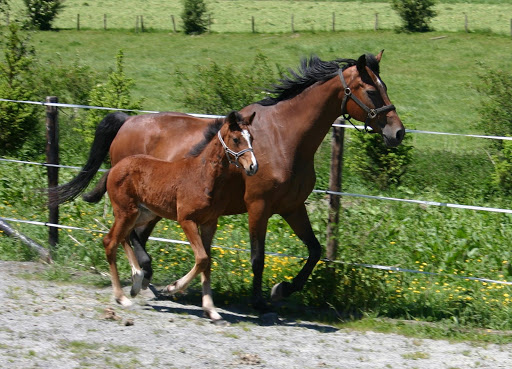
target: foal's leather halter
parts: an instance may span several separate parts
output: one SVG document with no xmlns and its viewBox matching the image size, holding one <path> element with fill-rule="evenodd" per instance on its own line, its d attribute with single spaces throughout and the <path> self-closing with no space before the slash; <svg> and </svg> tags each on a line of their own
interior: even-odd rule
<svg viewBox="0 0 512 369">
<path fill-rule="evenodd" d="M 364 127 L 365 132 L 368 132 L 368 127 L 370 120 L 374 119 L 378 114 L 392 110 L 396 110 L 394 104 L 386 105 L 376 109 L 372 109 L 365 105 L 360 99 L 353 95 L 351 90 L 348 86 L 343 75 L 341 67 L 338 72 L 341 81 L 344 88 L 345 95 L 343 99 L 341 107 L 342 117 L 353 125 L 357 130 L 357 127 L 353 124 L 351 120 L 351 116 L 346 112 L 346 106 L 349 99 L 350 98 L 362 108 L 367 114 Z"/>
<path fill-rule="evenodd" d="M 219 129 L 218 133 L 218 137 L 225 151 L 227 157 L 230 164 L 234 164 L 237 168 L 241 168 L 238 160 L 244 153 L 249 152 L 253 152 L 253 151 L 252 147 L 236 152 L 233 151 L 227 146 L 222 138 Z M 230 155 L 234 156 L 234 160 L 231 159 Z"/>
</svg>

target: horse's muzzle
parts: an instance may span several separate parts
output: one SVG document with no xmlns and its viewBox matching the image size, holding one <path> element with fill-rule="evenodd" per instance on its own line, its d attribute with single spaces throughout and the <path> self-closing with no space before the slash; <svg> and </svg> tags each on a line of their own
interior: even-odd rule
<svg viewBox="0 0 512 369">
<path fill-rule="evenodd" d="M 254 163 L 250 165 L 248 169 L 246 169 L 246 174 L 249 176 L 251 176 L 257 173 L 258 169 L 259 168 L 257 163 Z"/>
</svg>

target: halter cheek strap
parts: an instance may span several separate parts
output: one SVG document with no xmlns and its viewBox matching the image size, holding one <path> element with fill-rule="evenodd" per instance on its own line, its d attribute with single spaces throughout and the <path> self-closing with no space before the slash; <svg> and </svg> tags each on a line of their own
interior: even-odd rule
<svg viewBox="0 0 512 369">
<path fill-rule="evenodd" d="M 253 152 L 253 151 L 252 147 L 236 152 L 233 151 L 227 146 L 222 138 L 219 130 L 217 134 L 220 141 L 225 151 L 227 157 L 230 164 L 234 164 L 237 168 L 241 168 L 238 160 L 241 156 L 247 152 Z M 234 160 L 232 160 L 230 155 L 234 156 Z"/>
<path fill-rule="evenodd" d="M 344 119 L 351 123 L 357 130 L 357 127 L 353 124 L 351 120 L 351 116 L 346 112 L 346 107 L 347 103 L 350 98 L 362 108 L 367 114 L 364 127 L 365 132 L 368 132 L 368 127 L 369 123 L 372 119 L 376 118 L 378 114 L 392 110 L 395 110 L 395 106 L 392 104 L 383 106 L 379 108 L 373 109 L 370 108 L 366 105 L 358 98 L 354 95 L 353 95 L 351 90 L 348 86 L 343 75 L 341 67 L 338 72 L 341 81 L 343 86 L 345 95 L 342 101 L 341 108 L 342 115 Z"/>
</svg>

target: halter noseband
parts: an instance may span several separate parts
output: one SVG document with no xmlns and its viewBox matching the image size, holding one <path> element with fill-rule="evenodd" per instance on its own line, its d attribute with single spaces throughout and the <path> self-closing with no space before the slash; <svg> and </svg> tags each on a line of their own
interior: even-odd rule
<svg viewBox="0 0 512 369">
<path fill-rule="evenodd" d="M 345 112 L 347 103 L 350 97 L 356 103 L 367 113 L 367 117 L 365 121 L 364 128 L 365 132 L 368 132 L 368 127 L 370 120 L 374 119 L 378 114 L 392 110 L 395 110 L 395 106 L 392 104 L 383 106 L 379 108 L 375 109 L 371 109 L 363 103 L 360 99 L 353 95 L 351 90 L 348 86 L 343 75 L 341 67 L 338 72 L 341 81 L 344 88 L 345 95 L 343 99 L 341 107 L 342 117 L 353 125 L 357 130 L 357 127 L 352 123 L 351 118 L 349 114 Z"/>
<path fill-rule="evenodd" d="M 252 147 L 236 152 L 233 151 L 227 146 L 222 138 L 219 130 L 217 135 L 225 151 L 227 157 L 230 164 L 234 164 L 237 168 L 241 168 L 238 160 L 241 156 L 247 152 L 253 152 L 253 151 Z M 234 160 L 231 159 L 230 155 L 234 156 Z"/>
</svg>

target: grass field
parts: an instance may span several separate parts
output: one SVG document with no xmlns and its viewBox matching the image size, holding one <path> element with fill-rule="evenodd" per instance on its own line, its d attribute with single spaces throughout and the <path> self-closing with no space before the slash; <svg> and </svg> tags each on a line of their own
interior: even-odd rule
<svg viewBox="0 0 512 369">
<path fill-rule="evenodd" d="M 400 19 L 387 2 L 357 1 L 266 1 L 232 0 L 205 1 L 212 19 L 211 32 L 252 32 L 251 18 L 255 17 L 255 32 L 268 33 L 290 32 L 292 28 L 291 19 L 293 14 L 295 31 L 332 31 L 333 13 L 337 30 L 373 30 L 375 26 L 375 14 L 378 14 L 378 27 L 382 29 L 393 29 L 400 25 Z M 80 27 L 86 29 L 104 29 L 104 14 L 107 18 L 107 29 L 135 29 L 137 16 L 143 15 L 145 28 L 172 31 L 171 14 L 175 18 L 177 29 L 181 30 L 181 18 L 182 4 L 181 0 L 173 0 L 169 1 L 155 0 L 149 2 L 141 0 L 105 0 L 99 1 L 67 0 L 65 8 L 55 21 L 54 27 L 65 29 L 77 29 L 77 14 L 80 14 Z M 465 13 L 468 17 L 470 31 L 481 30 L 510 35 L 510 18 L 512 18 L 512 3 L 505 1 L 482 1 L 450 2 L 440 2 L 435 8 L 439 15 L 433 19 L 432 26 L 439 31 L 459 31 L 465 29 Z M 13 4 L 13 17 L 22 12 L 22 0 L 15 0 Z"/>
<path fill-rule="evenodd" d="M 122 32 L 84 31 L 62 31 L 58 32 L 34 33 L 32 37 L 39 58 L 46 60 L 62 60 L 65 64 L 77 59 L 99 71 L 105 73 L 114 66 L 115 54 L 122 48 L 125 54 L 126 72 L 136 83 L 134 94 L 145 99 L 144 110 L 184 110 L 180 103 L 180 91 L 175 89 L 174 71 L 177 67 L 192 73 L 196 65 L 204 65 L 212 61 L 224 66 L 227 62 L 236 65 L 252 63 L 255 55 L 260 52 L 265 54 L 271 61 L 285 67 L 297 68 L 301 57 L 316 54 L 327 60 L 343 57 L 356 58 L 364 52 L 376 53 L 385 48 L 381 69 L 382 78 L 388 86 L 390 96 L 407 125 L 416 129 L 460 133 L 483 132 L 476 123 L 478 119 L 476 108 L 482 98 L 474 88 L 478 83 L 478 75 L 487 67 L 509 70 L 512 66 L 512 43 L 508 37 L 485 34 L 452 33 L 396 34 L 390 31 L 374 32 L 356 32 L 281 34 L 217 34 L 188 37 L 181 34 L 169 34 L 157 33 L 135 34 Z M 414 144 L 419 146 L 426 145 L 456 150 L 480 147 L 476 140 L 445 138 L 424 135 L 414 137 Z"/>
</svg>

